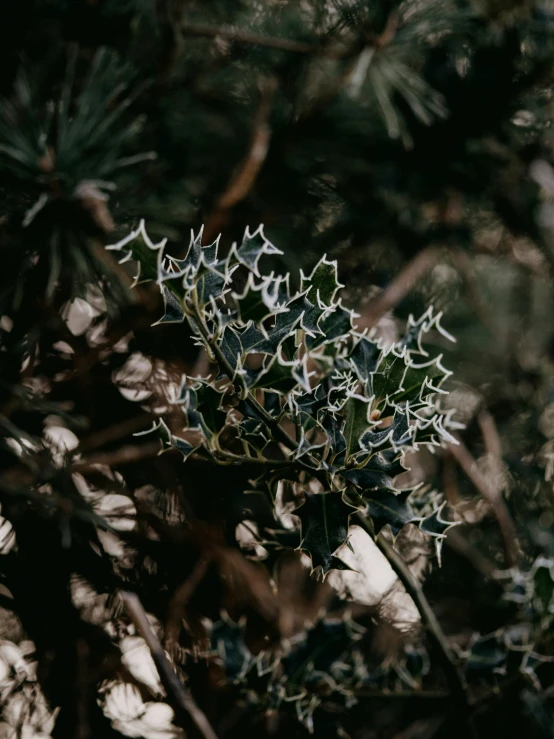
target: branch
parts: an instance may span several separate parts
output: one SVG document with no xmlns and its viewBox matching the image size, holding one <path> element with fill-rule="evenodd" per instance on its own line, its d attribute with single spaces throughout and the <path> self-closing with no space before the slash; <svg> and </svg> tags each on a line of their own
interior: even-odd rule
<svg viewBox="0 0 554 739">
<path fill-rule="evenodd" d="M 267 156 L 271 135 L 271 130 L 268 124 L 272 98 L 276 89 L 275 79 L 265 80 L 262 90 L 262 96 L 254 122 L 252 137 L 249 149 L 245 158 L 231 179 L 225 191 L 219 198 L 211 215 L 208 219 L 204 229 L 204 240 L 207 244 L 222 231 L 231 209 L 248 195 L 251 190 Z"/>
<path fill-rule="evenodd" d="M 479 468 L 476 462 L 462 440 L 458 438 L 458 444 L 448 444 L 449 451 L 485 500 L 489 503 L 498 523 L 503 538 L 506 561 L 509 567 L 517 565 L 520 555 L 520 548 L 517 535 L 517 531 L 509 510 L 500 492 L 491 486 Z"/>
<path fill-rule="evenodd" d="M 478 414 L 477 419 L 483 438 L 487 452 L 500 461 L 502 458 L 502 448 L 501 439 L 492 414 L 487 409 L 482 409 Z"/>
<path fill-rule="evenodd" d="M 458 529 L 460 527 L 456 527 L 449 531 L 445 541 L 446 545 L 453 551 L 462 556 L 485 578 L 489 579 L 498 568 L 495 564 L 470 543 Z"/>
<path fill-rule="evenodd" d="M 136 432 L 144 429 L 152 423 L 152 418 L 151 414 L 145 413 L 130 418 L 108 427 L 92 433 L 81 439 L 79 446 L 81 450 L 89 450 L 104 446 L 104 445 L 121 439 Z"/>
<path fill-rule="evenodd" d="M 173 595 L 169 603 L 164 639 L 164 646 L 169 649 L 178 642 L 179 634 L 187 603 L 205 576 L 211 559 L 203 555 L 197 562 L 188 578 L 179 586 Z"/>
<path fill-rule="evenodd" d="M 90 471 L 94 469 L 96 465 L 115 466 L 134 463 L 146 459 L 158 456 L 160 452 L 160 443 L 158 441 L 138 446 L 124 446 L 119 449 L 109 452 L 104 452 L 92 455 L 80 461 L 76 462 L 73 466 L 73 471 L 82 473 Z"/>
<path fill-rule="evenodd" d="M 473 730 L 470 724 L 469 714 L 471 707 L 471 703 L 463 674 L 458 666 L 456 658 L 427 599 L 419 582 L 415 579 L 407 565 L 391 544 L 382 536 L 377 536 L 376 544 L 385 556 L 407 592 L 413 600 L 420 614 L 423 623 L 427 629 L 430 641 L 441 662 L 445 676 L 450 686 L 452 696 L 459 710 L 466 717 L 471 734 Z M 358 512 L 353 517 L 356 523 L 362 527 L 370 536 L 374 536 L 371 524 Z"/>
<path fill-rule="evenodd" d="M 304 55 L 319 55 L 341 59 L 345 52 L 319 44 L 293 41 L 288 39 L 277 38 L 244 30 L 223 27 L 219 28 L 204 24 L 185 23 L 181 27 L 181 31 L 185 36 L 214 38 L 221 38 L 238 44 L 259 46 Z"/>
<path fill-rule="evenodd" d="M 179 679 L 168 659 L 159 641 L 152 631 L 142 604 L 136 594 L 130 592 L 122 591 L 120 593 L 126 610 L 137 630 L 147 643 L 158 671 L 162 683 L 166 691 L 168 699 L 175 711 L 175 715 L 184 723 L 189 723 L 183 720 L 185 716 L 190 717 L 204 739 L 218 739 L 205 715 L 197 705 L 188 689 Z"/>
<path fill-rule="evenodd" d="M 453 263 L 463 281 L 468 301 L 471 306 L 483 325 L 487 328 L 492 337 L 497 337 L 500 333 L 500 329 L 493 317 L 491 313 L 490 308 L 482 296 L 482 292 L 472 262 L 467 253 L 460 248 L 450 250 L 450 256 Z"/>
<path fill-rule="evenodd" d="M 452 697 L 448 691 L 440 690 L 403 690 L 399 691 L 387 690 L 382 690 L 366 688 L 354 689 L 354 694 L 357 698 L 380 699 L 399 699 L 404 700 L 415 699 L 448 700 Z"/>
<path fill-rule="evenodd" d="M 395 277 L 377 297 L 371 301 L 363 314 L 364 323 L 369 327 L 374 326 L 382 316 L 401 302 L 415 284 L 434 266 L 441 250 L 438 246 L 429 246 L 417 254 Z"/>
</svg>

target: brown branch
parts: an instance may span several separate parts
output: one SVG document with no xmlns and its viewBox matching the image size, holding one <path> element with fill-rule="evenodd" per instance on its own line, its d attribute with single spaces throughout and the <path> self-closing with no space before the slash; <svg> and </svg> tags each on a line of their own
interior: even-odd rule
<svg viewBox="0 0 554 739">
<path fill-rule="evenodd" d="M 479 573 L 486 578 L 490 578 L 497 569 L 496 565 L 474 547 L 458 529 L 459 527 L 455 527 L 449 531 L 445 541 L 446 545 L 455 552 L 466 559 L 475 569 Z"/>
<path fill-rule="evenodd" d="M 440 247 L 434 246 L 429 246 L 417 254 L 393 279 L 381 293 L 369 303 L 363 312 L 363 318 L 364 324 L 371 328 L 383 315 L 400 303 L 414 285 L 434 266 L 441 251 Z"/>
<path fill-rule="evenodd" d="M 357 698 L 380 699 L 399 699 L 403 700 L 416 699 L 447 700 L 451 698 L 451 694 L 447 691 L 439 690 L 409 690 L 393 691 L 364 688 L 354 689 L 354 694 Z"/>
<path fill-rule="evenodd" d="M 271 135 L 271 130 L 268 123 L 272 100 L 276 89 L 276 81 L 272 79 L 264 82 L 261 100 L 255 117 L 251 142 L 246 156 L 233 175 L 224 193 L 218 198 L 213 211 L 204 227 L 203 239 L 206 244 L 212 241 L 224 228 L 228 219 L 230 210 L 239 202 L 247 197 L 253 186 L 266 158 L 269 147 Z"/>
<path fill-rule="evenodd" d="M 463 674 L 459 667 L 458 662 L 426 597 L 420 584 L 414 577 L 407 565 L 391 544 L 382 536 L 378 536 L 376 540 L 377 545 L 386 558 L 405 589 L 415 603 L 434 650 L 440 660 L 446 678 L 450 686 L 452 697 L 461 715 L 467 723 L 468 736 L 474 736 L 474 728 L 470 719 L 471 702 Z M 355 521 L 373 537 L 373 532 L 371 526 L 361 514 L 354 514 Z"/>
<path fill-rule="evenodd" d="M 493 417 L 489 411 L 483 408 L 478 414 L 477 419 L 483 438 L 487 452 L 500 461 L 502 458 L 502 449 L 500 436 Z"/>
<path fill-rule="evenodd" d="M 277 50 L 290 52 L 302 55 L 321 55 L 333 58 L 341 58 L 345 54 L 342 50 L 330 48 L 326 45 L 300 42 L 253 33 L 245 30 L 221 27 L 215 27 L 205 24 L 186 23 L 181 26 L 181 31 L 184 35 L 194 37 L 221 38 L 238 44 L 260 46 Z"/>
<path fill-rule="evenodd" d="M 458 444 L 448 444 L 449 451 L 482 496 L 489 504 L 496 518 L 503 538 L 506 562 L 509 567 L 516 565 L 520 556 L 520 547 L 518 541 L 516 528 L 505 502 L 499 490 L 490 485 L 462 440 L 458 438 Z"/>
<path fill-rule="evenodd" d="M 150 650 L 161 680 L 167 694 L 168 701 L 174 710 L 176 718 L 182 728 L 189 729 L 190 718 L 204 739 L 218 739 L 207 718 L 196 703 L 189 690 L 180 680 L 168 659 L 159 641 L 152 630 L 143 607 L 137 595 L 131 592 L 121 591 L 120 594 L 127 612 L 138 632 L 144 639 Z"/>
<path fill-rule="evenodd" d="M 108 427 L 92 433 L 80 440 L 80 449 L 83 451 L 88 451 L 118 440 L 124 437 L 135 433 L 144 429 L 152 423 L 152 415 L 145 413 L 141 413 L 140 415 L 130 418 Z"/>
<path fill-rule="evenodd" d="M 472 262 L 466 252 L 461 249 L 452 249 L 450 253 L 451 259 L 462 280 L 468 301 L 481 322 L 487 329 L 493 338 L 499 335 L 499 328 L 492 316 L 489 307 L 482 297 L 481 289 L 476 276 Z"/>
<path fill-rule="evenodd" d="M 104 465 L 110 467 L 134 463 L 146 459 L 155 457 L 159 454 L 161 449 L 159 441 L 137 446 L 124 446 L 114 451 L 95 454 L 73 464 L 73 472 L 85 472 L 93 470 L 96 465 Z"/>
<path fill-rule="evenodd" d="M 185 614 L 185 608 L 187 603 L 206 574 L 211 558 L 203 556 L 198 560 L 189 576 L 177 589 L 173 595 L 169 603 L 164 636 L 164 645 L 167 649 L 171 649 L 178 640 L 181 624 Z"/>
</svg>

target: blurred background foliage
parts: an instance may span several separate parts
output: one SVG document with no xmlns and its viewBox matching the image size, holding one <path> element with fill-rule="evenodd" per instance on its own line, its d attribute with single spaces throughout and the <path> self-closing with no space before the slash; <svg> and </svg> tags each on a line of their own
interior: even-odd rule
<svg viewBox="0 0 554 739">
<path fill-rule="evenodd" d="M 150 623 L 220 737 L 265 736 L 439 737 L 470 736 L 452 708 L 440 666 L 430 657 L 416 615 L 401 611 L 401 586 L 357 596 L 310 580 L 299 555 L 269 555 L 278 572 L 270 586 L 252 538 L 236 530 L 248 510 L 260 531 L 269 523 L 246 495 L 240 473 L 187 464 L 135 436 L 168 408 L 170 391 L 181 375 L 210 369 L 182 324 L 152 327 L 163 307 L 155 285 L 130 290 L 132 272 L 103 248 L 124 236 L 143 218 L 153 240 L 168 238 L 171 254 L 183 257 L 191 232 L 204 223 L 204 244 L 220 233 L 223 251 L 258 223 L 285 254 L 267 261 L 275 270 L 309 270 L 324 253 L 337 261 L 348 305 L 359 313 L 358 324 L 391 341 L 400 335 L 410 313 L 419 316 L 432 303 L 457 343 L 431 335 L 433 349 L 453 372 L 445 402 L 465 426 L 458 446 L 410 457 L 411 478 L 442 491 L 463 523 L 449 533 L 441 569 L 415 534 L 398 539 L 398 548 L 423 585 L 444 632 L 461 656 L 471 695 L 477 736 L 553 737 L 552 642 L 554 555 L 554 156 L 552 136 L 554 65 L 554 3 L 544 0 L 18 0 L 0 27 L 0 465 L 0 699 L 3 709 L 0 736 L 94 737 L 195 735 L 197 730 L 166 696 L 143 640 L 116 593 L 122 588 L 138 592 Z M 284 681 L 296 685 L 332 632 L 339 647 L 319 662 L 316 673 L 352 672 L 359 687 L 347 700 L 317 683 L 307 701 L 265 703 L 264 671 L 253 657 L 292 642 L 283 665 Z M 171 610 L 180 591 L 186 611 Z"/>
</svg>

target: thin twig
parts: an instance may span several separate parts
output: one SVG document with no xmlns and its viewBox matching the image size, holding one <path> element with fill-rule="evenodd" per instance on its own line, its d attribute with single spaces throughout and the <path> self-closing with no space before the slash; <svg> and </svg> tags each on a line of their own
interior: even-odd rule
<svg viewBox="0 0 554 739">
<path fill-rule="evenodd" d="M 184 35 L 193 37 L 220 38 L 239 44 L 257 46 L 304 55 L 320 55 L 335 58 L 342 58 L 344 54 L 343 50 L 331 48 L 325 45 L 293 41 L 288 39 L 276 38 L 239 29 L 220 27 L 215 27 L 205 24 L 186 23 L 181 26 L 181 30 Z"/>
<path fill-rule="evenodd" d="M 508 508 L 499 490 L 489 484 L 473 457 L 461 439 L 458 439 L 458 444 L 448 444 L 449 450 L 465 473 L 483 497 L 489 504 L 496 518 L 503 538 L 506 562 L 509 567 L 516 565 L 520 556 L 520 550 L 516 528 Z"/>
<path fill-rule="evenodd" d="M 493 417 L 491 413 L 486 409 L 482 409 L 477 415 L 477 419 L 483 438 L 487 452 L 500 461 L 502 458 L 502 448 L 500 436 Z"/>
<path fill-rule="evenodd" d="M 146 459 L 156 457 L 160 452 L 160 443 L 158 441 L 136 446 L 124 446 L 114 451 L 95 454 L 73 464 L 73 472 L 86 472 L 94 469 L 96 465 L 115 466 L 134 463 Z"/>
<path fill-rule="evenodd" d="M 447 700 L 451 699 L 451 693 L 443 690 L 411 690 L 394 691 L 360 688 L 353 691 L 354 695 L 358 698 L 381 699 L 398 699 L 405 700 L 414 699 Z"/>
<path fill-rule="evenodd" d="M 92 433 L 81 439 L 79 448 L 84 451 L 88 451 L 120 439 L 124 437 L 142 430 L 152 423 L 152 415 L 145 413 L 139 415 Z"/>
<path fill-rule="evenodd" d="M 202 556 L 196 563 L 190 575 L 177 589 L 173 595 L 169 603 L 164 639 L 164 647 L 170 648 L 177 643 L 181 624 L 184 617 L 186 604 L 189 600 L 206 574 L 210 560 L 208 557 Z"/>
<path fill-rule="evenodd" d="M 500 328 L 495 321 L 487 304 L 483 299 L 482 294 L 472 262 L 467 253 L 461 249 L 452 249 L 450 252 L 451 259 L 461 278 L 462 278 L 468 301 L 482 323 L 487 329 L 493 338 L 499 335 Z"/>
<path fill-rule="evenodd" d="M 438 246 L 429 246 L 417 254 L 395 277 L 379 295 L 369 303 L 363 313 L 364 324 L 370 327 L 376 324 L 379 319 L 388 311 L 400 303 L 414 285 L 434 266 L 441 251 Z"/>
<path fill-rule="evenodd" d="M 420 614 L 422 621 L 428 632 L 429 638 L 437 655 L 440 659 L 445 676 L 450 686 L 452 696 L 459 710 L 466 718 L 470 735 L 474 732 L 470 720 L 471 702 L 463 674 L 458 666 L 456 657 L 452 650 L 428 601 L 419 582 L 415 579 L 407 565 L 391 544 L 383 536 L 378 536 L 376 540 L 377 545 L 385 556 L 407 592 L 413 600 Z M 373 536 L 371 526 L 361 514 L 355 514 L 354 518 L 357 524 Z"/>
<path fill-rule="evenodd" d="M 466 559 L 475 569 L 479 573 L 486 578 L 490 578 L 493 574 L 498 569 L 496 565 L 471 544 L 458 528 L 462 527 L 456 527 L 449 531 L 445 541 L 446 545 L 455 552 Z"/>
<path fill-rule="evenodd" d="M 208 243 L 220 233 L 225 225 L 230 211 L 237 203 L 246 198 L 252 188 L 266 158 L 272 133 L 268 123 L 272 100 L 276 89 L 276 82 L 273 78 L 264 82 L 260 104 L 255 118 L 250 146 L 246 156 L 232 177 L 225 191 L 216 202 L 214 210 L 206 222 L 203 235 L 204 241 Z"/>
<path fill-rule="evenodd" d="M 180 725 L 188 722 L 182 720 L 185 716 L 190 718 L 201 734 L 206 739 L 218 739 L 206 716 L 197 705 L 190 692 L 180 680 L 169 661 L 159 641 L 151 629 L 146 613 L 137 595 L 131 592 L 121 591 L 120 593 L 126 610 L 139 633 L 144 639 L 149 648 L 156 666 L 162 683 L 166 691 L 168 699 L 175 711 L 176 718 L 181 721 Z"/>
</svg>

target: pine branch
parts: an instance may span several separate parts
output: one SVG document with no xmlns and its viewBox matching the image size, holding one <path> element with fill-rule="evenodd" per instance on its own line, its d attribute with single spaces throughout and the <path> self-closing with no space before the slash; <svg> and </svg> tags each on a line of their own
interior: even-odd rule
<svg viewBox="0 0 554 739">
<path fill-rule="evenodd" d="M 344 52 L 324 45 L 293 41 L 288 39 L 276 38 L 243 30 L 223 27 L 216 27 L 205 24 L 186 23 L 181 26 L 181 32 L 187 36 L 213 38 L 221 38 L 237 44 L 259 46 L 276 50 L 290 52 L 305 56 L 318 55 L 339 59 L 344 57 Z"/>
</svg>

